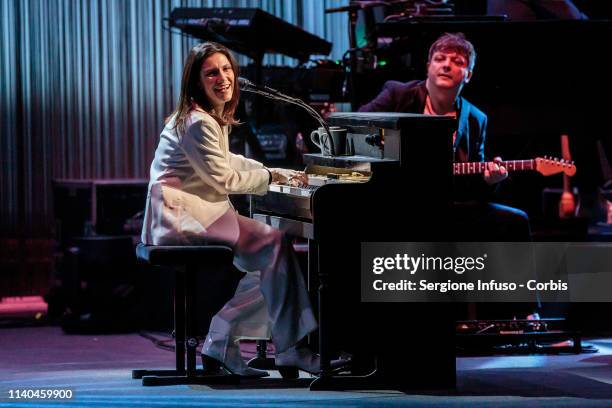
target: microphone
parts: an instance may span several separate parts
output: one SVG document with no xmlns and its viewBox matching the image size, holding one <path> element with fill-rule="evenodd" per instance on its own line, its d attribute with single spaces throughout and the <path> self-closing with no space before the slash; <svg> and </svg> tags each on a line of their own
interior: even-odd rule
<svg viewBox="0 0 612 408">
<path fill-rule="evenodd" d="M 256 90 L 257 86 L 249 80 L 245 78 L 239 76 L 237 80 L 239 85 L 240 90 L 247 91 L 252 90 Z"/>
<path fill-rule="evenodd" d="M 237 80 L 240 90 L 257 94 L 273 100 L 292 104 L 300 107 L 308 112 L 326 131 L 328 135 L 331 135 L 328 124 L 327 123 L 316 110 L 300 99 L 286 95 L 279 91 L 266 86 L 256 85 L 246 78 L 238 77 Z M 332 137 L 329 138 L 331 145 L 331 150 L 334 151 Z"/>
<path fill-rule="evenodd" d="M 250 92 L 257 93 L 270 98 L 275 99 L 279 98 L 284 100 L 289 99 L 295 99 L 284 94 L 277 90 L 264 85 L 258 85 L 243 77 L 239 77 L 237 79 L 240 89 L 240 90 Z"/>
</svg>

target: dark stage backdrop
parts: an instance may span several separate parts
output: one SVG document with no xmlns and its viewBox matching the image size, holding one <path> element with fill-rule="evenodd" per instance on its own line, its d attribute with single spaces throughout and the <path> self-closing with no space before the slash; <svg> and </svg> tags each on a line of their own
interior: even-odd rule
<svg viewBox="0 0 612 408">
<path fill-rule="evenodd" d="M 163 119 L 170 112 L 178 94 L 182 65 L 189 49 L 197 41 L 164 30 L 165 19 L 174 7 L 258 7 L 334 43 L 331 58 L 339 59 L 348 47 L 348 16 L 343 13 L 324 15 L 324 9 L 348 4 L 348 0 L 306 0 L 284 1 L 277 0 L 201 1 L 145 0 L 0 0 L 0 116 L 0 249 L 0 296 L 11 294 L 39 293 L 46 287 L 52 262 L 50 251 L 54 230 L 51 186 L 53 179 L 128 178 L 146 178 Z M 266 56 L 264 64 L 295 65 L 295 60 L 279 56 Z M 248 58 L 240 57 L 242 65 L 249 62 Z"/>
</svg>

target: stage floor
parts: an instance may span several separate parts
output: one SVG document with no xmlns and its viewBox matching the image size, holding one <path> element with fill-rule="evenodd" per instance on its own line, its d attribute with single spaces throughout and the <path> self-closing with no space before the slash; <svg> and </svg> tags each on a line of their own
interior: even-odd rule
<svg viewBox="0 0 612 408">
<path fill-rule="evenodd" d="M 484 406 L 507 407 L 511 406 L 558 407 L 612 406 L 612 339 L 591 339 L 584 342 L 598 347 L 599 353 L 575 355 L 543 355 L 488 357 L 463 357 L 457 359 L 457 390 L 404 393 L 393 391 L 312 392 L 307 389 L 308 377 L 288 383 L 281 382 L 277 372 L 272 371 L 272 379 L 267 383 L 247 383 L 237 386 L 185 386 L 143 387 L 139 380 L 131 380 L 131 368 L 173 368 L 173 353 L 154 346 L 151 341 L 137 334 L 89 336 L 64 334 L 59 327 L 0 328 L 0 406 L 35 407 L 76 406 L 203 407 L 286 407 L 290 406 L 309 407 L 388 407 L 413 406 L 442 407 Z M 18 400 L 9 398 L 10 389 L 72 389 L 74 396 L 71 401 Z M 407 367 L 407 375 L 419 376 Z"/>
</svg>

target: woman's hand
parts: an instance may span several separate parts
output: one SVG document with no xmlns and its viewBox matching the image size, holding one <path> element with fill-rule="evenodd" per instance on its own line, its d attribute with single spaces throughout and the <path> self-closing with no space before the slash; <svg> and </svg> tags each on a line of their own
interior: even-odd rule
<svg viewBox="0 0 612 408">
<path fill-rule="evenodd" d="M 272 168 L 268 170 L 272 173 L 272 183 L 281 184 L 286 184 L 299 187 L 308 185 L 308 178 L 306 174 L 302 171 L 298 171 L 286 169 L 278 168 Z"/>
</svg>

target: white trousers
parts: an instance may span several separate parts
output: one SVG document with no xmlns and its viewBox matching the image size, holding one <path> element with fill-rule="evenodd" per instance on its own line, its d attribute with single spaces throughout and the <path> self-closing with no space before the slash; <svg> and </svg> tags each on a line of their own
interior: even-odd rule
<svg viewBox="0 0 612 408">
<path fill-rule="evenodd" d="M 202 351 L 206 354 L 228 356 L 228 348 L 236 346 L 236 342 L 241 339 L 269 339 L 271 334 L 277 352 L 285 351 L 317 327 L 305 283 L 290 242 L 280 231 L 260 222 L 240 215 L 231 208 L 218 220 L 208 228 L 208 236 L 231 244 L 235 253 L 234 264 L 246 274 L 240 281 L 234 295 L 212 319 L 209 332 Z M 212 347 L 218 348 L 212 354 L 206 351 Z"/>
</svg>

